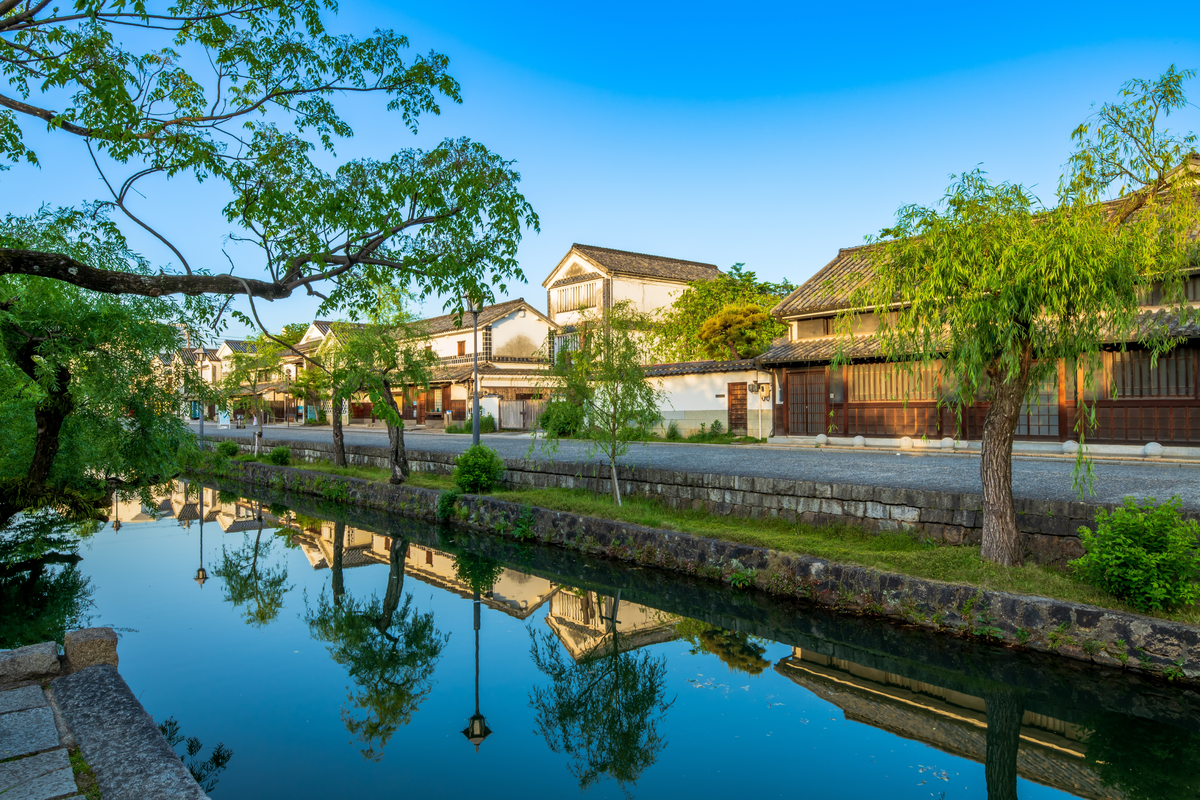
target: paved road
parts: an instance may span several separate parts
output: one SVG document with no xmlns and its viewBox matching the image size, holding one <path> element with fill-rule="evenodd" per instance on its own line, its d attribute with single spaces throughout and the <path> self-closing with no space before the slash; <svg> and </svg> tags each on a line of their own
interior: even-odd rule
<svg viewBox="0 0 1200 800">
<path fill-rule="evenodd" d="M 828 449 L 758 446 L 724 446 L 658 443 L 633 445 L 624 463 L 674 470 L 769 477 L 975 493 L 981 492 L 978 457 L 958 454 L 901 454 L 891 451 L 854 452 Z M 1171 464 L 1139 465 L 1100 463 L 1095 464 L 1094 501 L 1119 502 L 1124 496 L 1164 498 L 1179 495 L 1185 507 L 1200 508 L 1200 466 Z M 1021 459 L 1014 460 L 1014 492 L 1017 496 L 1037 499 L 1080 500 L 1072 487 L 1073 460 Z M 470 436 L 409 431 L 405 437 L 408 448 L 438 452 L 461 452 L 470 442 Z M 483 440 L 505 458 L 527 457 L 530 453 L 531 438 L 520 434 L 486 434 Z M 267 438 L 297 441 L 332 441 L 329 428 L 292 428 L 269 426 L 264 431 Z M 348 428 L 345 435 L 346 444 L 380 445 L 386 443 L 386 431 Z M 555 460 L 584 460 L 585 446 L 576 443 L 564 442 Z M 250 436 L 251 430 L 220 430 L 208 423 L 206 433 Z"/>
</svg>

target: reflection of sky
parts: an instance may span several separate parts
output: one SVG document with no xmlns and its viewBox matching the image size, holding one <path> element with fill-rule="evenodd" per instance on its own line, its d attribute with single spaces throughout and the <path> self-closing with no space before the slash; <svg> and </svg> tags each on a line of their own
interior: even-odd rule
<svg viewBox="0 0 1200 800">
<path fill-rule="evenodd" d="M 321 644 L 312 640 L 303 619 L 305 590 L 311 601 L 329 585 L 329 571 L 314 572 L 300 550 L 274 546 L 272 560 L 286 557 L 292 589 L 277 620 L 261 629 L 244 624 L 239 612 L 223 601 L 221 580 L 213 577 L 201 590 L 193 580 L 198 562 L 199 526 L 184 529 L 170 519 L 100 531 L 82 550 L 82 568 L 96 587 L 93 623 L 125 628 L 119 647 L 121 673 L 156 721 L 175 715 L 185 735 L 196 735 L 209 747 L 222 740 L 235 754 L 214 793 L 214 798 L 449 797 L 475 789 L 491 798 L 576 797 L 579 790 L 563 756 L 552 754 L 534 730 L 534 711 L 528 707 L 528 689 L 545 681 L 530 662 L 528 629 L 545 632 L 545 605 L 525 623 L 485 607 L 481 635 L 481 709 L 494 733 L 476 753 L 460 733 L 473 709 L 473 637 L 471 601 L 407 578 L 404 585 L 421 610 L 433 609 L 439 629 L 452 635 L 434 674 L 435 686 L 408 726 L 396 732 L 379 763 L 365 762 L 339 714 L 350 680 Z M 658 729 L 669 744 L 632 790 L 637 797 L 764 797 L 927 798 L 945 792 L 948 799 L 985 797 L 983 766 L 843 718 L 842 711 L 768 669 L 757 677 L 732 672 L 713 655 L 690 655 L 686 641 L 649 646 L 647 651 L 667 658 L 667 698 L 679 697 Z M 384 591 L 388 568 L 374 565 L 344 571 L 347 594 L 362 598 Z M 223 546 L 239 547 L 243 537 L 206 524 L 204 563 L 212 576 Z M 1022 800 L 1065 794 L 1022 780 L 1019 789 Z M 597 785 L 590 798 L 622 797 L 612 781 Z M 791 647 L 771 643 L 764 656 L 774 662 L 791 655 Z M 935 770 L 946 770 L 948 782 L 932 777 Z"/>
</svg>

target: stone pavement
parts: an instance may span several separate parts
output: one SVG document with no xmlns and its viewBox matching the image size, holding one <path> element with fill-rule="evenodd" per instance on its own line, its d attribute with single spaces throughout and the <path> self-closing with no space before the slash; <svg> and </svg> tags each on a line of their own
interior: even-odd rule
<svg viewBox="0 0 1200 800">
<path fill-rule="evenodd" d="M 0 795 L 5 800 L 50 800 L 54 798 L 83 798 L 78 792 L 66 745 L 60 736 L 50 704 L 41 686 L 33 681 L 0 691 Z"/>
<path fill-rule="evenodd" d="M 775 478 L 972 494 L 981 494 L 978 456 L 953 452 L 925 451 L 865 451 L 828 448 L 651 443 L 634 445 L 620 463 L 624 465 L 719 475 Z M 1073 459 L 1015 458 L 1013 464 L 1014 496 L 1027 499 L 1119 503 L 1127 496 L 1165 500 L 1179 495 L 1185 508 L 1200 509 L 1200 465 L 1165 463 L 1128 464 L 1097 461 L 1094 465 L 1094 495 L 1081 497 L 1072 486 Z M 471 436 L 417 431 L 405 431 L 406 446 L 412 450 L 458 454 L 470 444 Z M 485 434 L 483 440 L 505 458 L 545 457 L 536 449 L 530 454 L 531 440 L 527 434 Z M 331 429 L 267 426 L 264 433 L 267 440 L 302 442 L 332 442 Z M 387 441 L 384 432 L 353 426 L 346 428 L 345 439 L 347 445 L 383 446 Z M 584 444 L 564 441 L 553 461 L 598 461 L 588 457 Z M 247 429 L 222 429 L 206 423 L 205 436 L 248 438 L 253 432 Z"/>
</svg>

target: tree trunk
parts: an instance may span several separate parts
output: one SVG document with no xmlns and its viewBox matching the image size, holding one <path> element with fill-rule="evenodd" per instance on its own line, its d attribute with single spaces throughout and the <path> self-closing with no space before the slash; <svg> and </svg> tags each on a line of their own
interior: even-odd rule
<svg viewBox="0 0 1200 800">
<path fill-rule="evenodd" d="M 610 462 L 610 474 L 614 501 L 616 506 L 620 507 L 622 505 L 617 472 L 617 467 L 615 460 Z"/>
<path fill-rule="evenodd" d="M 393 617 L 399 605 L 403 590 L 405 560 L 409 543 L 407 538 L 401 538 L 393 541 L 389 554 L 389 575 L 381 610 L 381 616 L 376 625 L 378 631 L 386 636 L 392 624 Z"/>
<path fill-rule="evenodd" d="M 71 374 L 67 368 L 59 367 L 55 376 L 56 389 L 39 402 L 35 408 L 36 437 L 33 456 L 27 476 L 32 488 L 44 485 L 49 476 L 60 445 L 60 433 L 65 420 L 74 410 L 74 402 L 69 391 L 71 378 Z"/>
<path fill-rule="evenodd" d="M 985 754 L 985 774 L 988 800 L 1018 800 L 1017 789 L 1017 761 L 1020 738 L 1020 728 L 1024 712 L 1022 695 L 1018 691 L 1002 691 L 984 695 L 987 724 Z"/>
<path fill-rule="evenodd" d="M 1023 546 L 1018 528 L 1012 490 L 1012 453 L 1014 437 L 1022 406 L 1029 384 L 1030 353 L 1027 347 L 1018 375 L 1008 377 L 1000 367 L 988 370 L 992 383 L 993 397 L 984 423 L 980 469 L 982 487 L 983 517 L 981 558 L 1007 566 L 1021 565 L 1023 559 Z"/>
<path fill-rule="evenodd" d="M 332 397 L 330 417 L 333 437 L 334 461 L 335 466 L 346 466 L 346 456 L 340 409 L 341 402 L 335 393 Z"/>
<path fill-rule="evenodd" d="M 389 480 L 390 484 L 397 485 L 405 483 L 409 475 L 409 465 L 407 460 L 403 432 L 403 422 L 396 426 L 389 419 L 387 423 L 389 443 L 389 461 L 392 474 Z M 389 382 L 383 381 L 383 395 L 384 401 L 397 417 L 400 417 L 400 410 L 392 392 L 392 388 Z"/>
<path fill-rule="evenodd" d="M 332 582 L 332 591 L 335 604 L 340 604 L 340 599 L 344 594 L 343 571 L 343 561 L 345 530 L 345 523 L 337 520 L 334 524 L 333 559 L 331 566 Z"/>
</svg>

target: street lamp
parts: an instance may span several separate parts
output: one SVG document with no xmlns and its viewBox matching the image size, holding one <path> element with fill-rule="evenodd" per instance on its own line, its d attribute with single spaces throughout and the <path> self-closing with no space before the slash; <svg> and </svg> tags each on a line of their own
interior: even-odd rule
<svg viewBox="0 0 1200 800">
<path fill-rule="evenodd" d="M 203 527 L 204 517 L 203 494 L 203 486 L 199 486 L 199 518 L 200 560 L 200 565 L 195 576 L 195 580 L 201 588 L 208 579 L 207 573 L 203 565 Z"/>
<path fill-rule="evenodd" d="M 477 588 L 474 592 L 474 621 L 475 643 L 475 714 L 469 719 L 467 727 L 461 733 L 474 745 L 477 753 L 480 745 L 492 732 L 488 727 L 484 716 L 480 714 L 479 707 L 479 640 L 481 605 L 479 592 Z"/>
<path fill-rule="evenodd" d="M 480 442 L 479 391 L 478 329 L 478 317 L 481 307 L 479 303 L 470 293 L 464 292 L 462 296 L 464 302 L 465 310 L 473 315 L 473 353 L 474 359 L 472 395 L 473 399 L 472 410 L 472 445 L 476 447 Z"/>
</svg>

